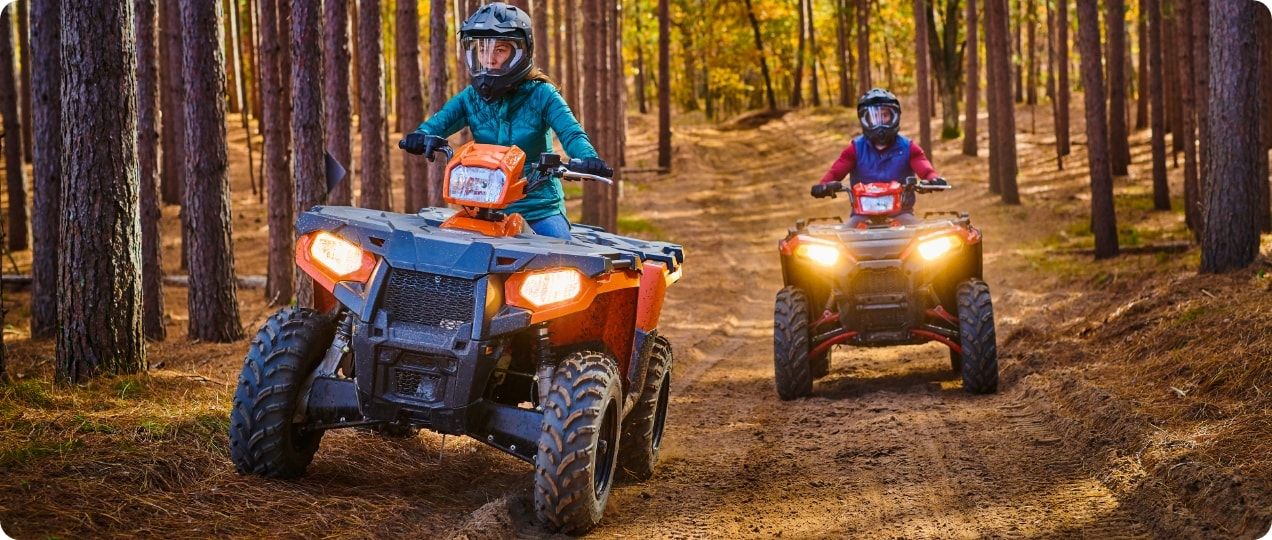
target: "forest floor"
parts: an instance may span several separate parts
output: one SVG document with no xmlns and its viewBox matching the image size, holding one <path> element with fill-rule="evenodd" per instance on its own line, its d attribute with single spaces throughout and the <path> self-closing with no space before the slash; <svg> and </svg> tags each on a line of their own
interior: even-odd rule
<svg viewBox="0 0 1272 540">
<path fill-rule="evenodd" d="M 1018 109 L 1021 206 L 1006 206 L 986 191 L 987 159 L 962 156 L 960 140 L 937 143 L 932 160 L 957 189 L 920 198 L 919 209 L 967 210 L 985 235 L 985 273 L 994 295 L 1002 381 L 997 395 L 968 396 L 941 346 L 835 350 L 830 375 L 817 382 L 810 398 L 781 403 L 774 392 L 771 339 L 773 294 L 782 286 L 775 243 L 798 217 L 842 215 L 844 200 L 814 201 L 806 192 L 857 130 L 852 114 L 828 108 L 715 126 L 685 118 L 676 129 L 673 174 L 628 177 L 623 202 L 624 228 L 681 243 L 688 250 L 684 279 L 670 290 L 660 329 L 676 349 L 672 401 L 661 461 L 653 480 L 615 488 L 596 538 L 642 537 L 1259 537 L 1272 521 L 1272 306 L 1272 237 L 1264 235 L 1263 258 L 1247 270 L 1218 276 L 1197 274 L 1199 254 L 1179 212 L 1152 212 L 1147 131 L 1134 134 L 1132 175 L 1115 181 L 1123 257 L 1093 262 L 1084 137 L 1057 171 L 1048 108 L 1038 107 L 1035 134 L 1027 106 Z M 473 440 L 427 434 L 396 441 L 357 431 L 329 432 L 307 475 L 291 482 L 238 476 L 227 458 L 227 414 L 246 343 L 196 344 L 185 340 L 184 288 L 166 289 L 170 340 L 151 346 L 149 374 L 102 379 L 80 389 L 51 385 L 53 343 L 28 339 L 28 293 L 5 291 L 5 337 L 15 384 L 0 390 L 0 525 L 13 536 L 458 537 L 493 538 L 545 536 L 527 518 L 531 468 Z M 249 191 L 240 130 L 231 147 L 236 255 L 239 274 L 264 274 L 264 213 Z M 653 118 L 632 117 L 629 167 L 653 167 Z M 241 290 L 241 314 L 250 335 L 270 312 L 259 290 Z M 165 243 L 166 269 L 177 274 L 178 241 L 173 234 Z M 176 232 L 176 208 L 167 208 L 164 229 Z M 1173 193 L 1180 193 L 1180 168 L 1171 168 Z M 29 251 L 13 260 L 25 272 Z M 1078 109 L 1073 133 L 1083 132 Z"/>
</svg>

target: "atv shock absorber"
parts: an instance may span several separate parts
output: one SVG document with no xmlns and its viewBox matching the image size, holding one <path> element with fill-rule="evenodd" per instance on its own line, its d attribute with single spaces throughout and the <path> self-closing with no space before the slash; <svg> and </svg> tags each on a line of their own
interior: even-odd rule
<svg viewBox="0 0 1272 540">
<path fill-rule="evenodd" d="M 538 408 L 542 408 L 542 404 L 546 402 L 555 368 L 555 361 L 550 342 L 550 335 L 547 323 L 542 323 L 535 328 L 536 341 L 534 343 L 534 351 L 536 363 L 536 373 L 534 379 L 536 383 L 538 402 Z"/>
</svg>

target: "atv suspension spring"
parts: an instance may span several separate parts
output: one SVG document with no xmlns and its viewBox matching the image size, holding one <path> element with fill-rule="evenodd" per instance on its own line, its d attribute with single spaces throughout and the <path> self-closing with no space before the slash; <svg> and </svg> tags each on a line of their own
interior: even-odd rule
<svg viewBox="0 0 1272 540">
<path fill-rule="evenodd" d="M 536 340 L 534 344 L 534 353 L 536 361 L 536 373 L 534 379 L 536 386 L 539 407 L 546 401 L 555 369 L 555 360 L 552 351 L 548 326 L 545 322 L 535 328 Z"/>
</svg>

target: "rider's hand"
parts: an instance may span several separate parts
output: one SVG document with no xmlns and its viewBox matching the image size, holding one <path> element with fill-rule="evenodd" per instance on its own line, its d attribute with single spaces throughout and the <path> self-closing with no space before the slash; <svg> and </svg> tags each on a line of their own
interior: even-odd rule
<svg viewBox="0 0 1272 540">
<path fill-rule="evenodd" d="M 416 155 L 423 155 L 430 161 L 434 161 L 434 153 L 447 145 L 447 140 L 440 137 L 430 135 L 420 132 L 413 132 L 406 135 L 399 145 L 403 150 Z"/>
<path fill-rule="evenodd" d="M 568 169 L 577 173 L 588 174 L 608 178 L 612 178 L 614 174 L 613 169 L 608 166 L 602 159 L 594 157 L 589 158 L 575 159 L 570 162 Z"/>
<path fill-rule="evenodd" d="M 920 183 L 929 186 L 949 186 L 948 182 L 942 177 L 933 177 L 933 178 L 921 181 Z"/>
<path fill-rule="evenodd" d="M 842 182 L 831 182 L 829 183 L 820 183 L 812 186 L 811 195 L 816 198 L 823 198 L 829 196 L 834 198 L 834 194 L 842 189 Z"/>
</svg>

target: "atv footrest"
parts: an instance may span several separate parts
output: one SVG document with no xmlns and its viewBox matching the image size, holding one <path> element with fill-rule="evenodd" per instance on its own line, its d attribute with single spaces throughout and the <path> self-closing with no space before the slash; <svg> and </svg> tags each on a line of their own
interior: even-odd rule
<svg viewBox="0 0 1272 540">
<path fill-rule="evenodd" d="M 543 415 L 541 411 L 482 401 L 479 407 L 480 413 L 485 417 L 476 425 L 480 427 L 472 433 L 473 437 L 485 443 L 510 453 L 525 461 L 534 463 Z"/>
</svg>

